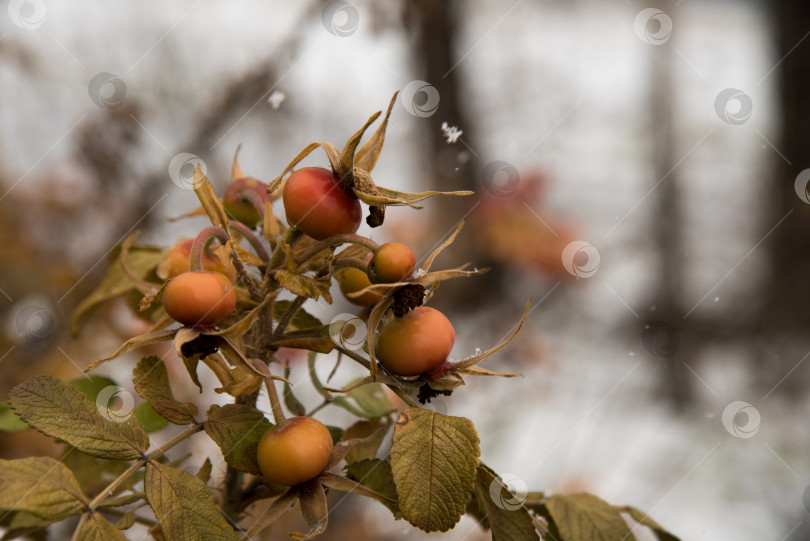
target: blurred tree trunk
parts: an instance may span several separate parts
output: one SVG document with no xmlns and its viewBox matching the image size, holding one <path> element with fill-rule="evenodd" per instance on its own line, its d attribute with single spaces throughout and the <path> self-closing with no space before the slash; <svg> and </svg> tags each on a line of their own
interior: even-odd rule
<svg viewBox="0 0 810 541">
<path fill-rule="evenodd" d="M 664 179 L 655 191 L 657 208 L 652 223 L 652 232 L 659 256 L 657 295 L 651 303 L 657 307 L 645 323 L 651 327 L 641 330 L 653 333 L 652 339 L 657 342 L 662 370 L 661 391 L 677 409 L 686 407 L 692 396 L 689 376 L 683 360 L 691 358 L 694 350 L 688 350 L 689 343 L 680 340 L 680 330 L 684 308 L 681 302 L 683 295 L 683 247 L 680 178 L 675 155 L 679 147 L 675 131 L 672 97 L 672 89 L 677 87 L 673 79 L 673 42 L 656 47 L 651 51 L 650 88 L 650 117 L 652 124 L 650 131 L 654 136 L 653 147 L 654 177 L 651 182 L 652 186 Z M 666 10 L 670 17 L 675 18 L 675 8 L 662 1 L 651 5 Z M 678 340 L 678 344 L 671 353 L 667 350 L 672 340 Z"/>
<path fill-rule="evenodd" d="M 804 333 L 810 324 L 810 206 L 798 197 L 794 188 L 794 182 L 799 172 L 810 167 L 810 136 L 807 131 L 810 123 L 810 38 L 806 35 L 810 30 L 810 3 L 799 0 L 780 0 L 772 4 L 775 14 L 774 33 L 778 49 L 776 56 L 784 59 L 772 76 L 778 76 L 779 91 L 781 99 L 781 135 L 777 146 L 791 164 L 781 161 L 777 164 L 774 192 L 776 200 L 767 224 L 774 224 L 792 210 L 792 214 L 775 230 L 772 241 L 768 243 L 772 263 L 771 286 L 768 291 L 769 307 L 766 316 L 774 329 Z"/>
<path fill-rule="evenodd" d="M 437 189 L 442 191 L 469 190 L 480 191 L 481 187 L 478 181 L 482 167 L 476 146 L 475 121 L 461 105 L 461 66 L 455 66 L 464 52 L 454 51 L 463 3 L 440 0 L 408 0 L 406 16 L 408 21 L 415 26 L 416 38 L 414 42 L 413 58 L 424 63 L 417 66 L 417 77 L 422 78 L 438 90 L 440 98 L 439 108 L 435 114 L 423 119 L 428 161 L 429 184 L 425 189 Z M 483 298 L 493 299 L 501 289 L 496 267 L 487 274 L 475 278 L 475 295 L 470 295 L 470 284 L 464 280 L 452 281 L 442 285 L 442 290 L 435 300 L 437 307 L 447 310 L 468 310 L 477 306 L 486 306 L 489 301 Z M 430 238 L 431 244 L 449 236 L 459 221 L 472 210 L 476 203 L 473 197 L 458 198 L 448 197 L 429 203 L 441 211 L 434 214 L 433 219 L 437 226 L 435 238 Z M 475 251 L 471 230 L 467 227 L 456 240 L 451 248 L 444 252 L 438 265 L 446 269 L 469 262 L 480 267 L 486 265 Z M 443 137 L 441 128 L 443 121 L 464 131 L 462 141 L 449 145 Z M 462 162 L 458 160 L 459 153 L 469 152 L 469 159 Z"/>
</svg>

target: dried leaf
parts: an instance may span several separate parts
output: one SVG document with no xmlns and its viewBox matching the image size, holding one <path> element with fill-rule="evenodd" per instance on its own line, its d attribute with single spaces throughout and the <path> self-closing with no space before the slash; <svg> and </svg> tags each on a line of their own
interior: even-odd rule
<svg viewBox="0 0 810 541">
<path fill-rule="evenodd" d="M 219 446 L 228 465 L 238 470 L 256 475 L 260 475 L 256 454 L 258 443 L 263 434 L 273 426 L 265 417 L 263 413 L 252 406 L 240 404 L 230 404 L 220 407 L 214 404 L 209 411 L 204 427 L 207 434 Z"/>
<path fill-rule="evenodd" d="M 680 541 L 680 539 L 666 530 L 646 513 L 636 508 L 629 506 L 624 507 L 618 507 L 619 511 L 627 512 L 636 522 L 653 530 L 659 541 Z"/>
<path fill-rule="evenodd" d="M 208 483 L 210 479 L 211 474 L 212 470 L 212 464 L 210 459 L 206 457 L 206 459 L 195 476 L 199 479 L 204 483 Z"/>
<path fill-rule="evenodd" d="M 88 502 L 72 472 L 63 464 L 50 457 L 32 457 L 16 460 L 0 460 L 0 478 L 3 482 L 0 492 L 0 510 L 29 513 L 47 522 L 57 521 L 82 512 Z"/>
<path fill-rule="evenodd" d="M 527 510 L 515 496 L 508 489 L 494 471 L 482 463 L 477 468 L 475 487 L 476 498 L 486 516 L 487 522 L 492 531 L 493 539 L 506 539 L 516 541 L 537 541 L 539 536 L 535 529 L 532 519 Z"/>
<path fill-rule="evenodd" d="M 240 366 L 237 366 L 230 370 L 231 380 L 223 383 L 222 387 L 214 389 L 218 393 L 227 393 L 234 397 L 251 394 L 257 391 L 261 386 L 264 381 L 264 379 Z"/>
<path fill-rule="evenodd" d="M 134 287 L 125 274 L 120 262 L 120 246 L 111 252 L 110 259 L 110 265 L 104 277 L 94 291 L 78 305 L 73 314 L 70 323 L 71 333 L 76 336 L 95 309 L 107 301 L 133 291 Z M 147 246 L 132 246 L 126 257 L 127 267 L 131 273 L 141 279 L 145 279 L 151 276 L 165 255 L 161 249 Z"/>
<path fill-rule="evenodd" d="M 413 525 L 425 531 L 447 531 L 455 525 L 464 513 L 471 496 L 480 454 L 479 439 L 472 422 L 464 418 L 447 416 L 417 407 L 411 407 L 402 412 L 396 424 L 390 454 L 393 475 L 399 497 L 399 506 L 404 518 Z"/>
<path fill-rule="evenodd" d="M 233 338 L 242 336 L 248 332 L 260 315 L 265 306 L 277 297 L 279 291 L 275 291 L 265 296 L 263 300 L 246 314 L 238 321 L 229 327 L 211 334 Z"/>
<path fill-rule="evenodd" d="M 199 162 L 195 167 L 193 178 L 193 182 L 194 190 L 201 204 L 213 226 L 221 228 L 228 232 L 229 220 L 220 200 L 216 195 L 214 188 L 203 172 Z"/>
<path fill-rule="evenodd" d="M 303 308 L 299 308 L 296 312 L 287 328 L 294 330 L 298 330 L 324 326 L 319 319 L 307 312 Z M 275 303 L 273 307 L 273 316 L 276 320 L 280 320 L 289 308 L 292 302 L 288 300 L 280 300 Z"/>
<path fill-rule="evenodd" d="M 327 472 L 320 475 L 320 481 L 327 487 L 342 491 L 356 494 L 377 500 L 389 507 L 389 509 L 396 506 L 397 501 L 395 491 L 393 497 L 382 494 L 367 486 L 349 478 Z M 385 488 L 394 489 L 392 477 L 390 486 Z M 387 471 L 389 477 L 391 476 L 390 465 Z M 387 465 L 387 462 L 379 461 L 381 463 Z"/>
<path fill-rule="evenodd" d="M 148 501 L 163 530 L 163 534 L 167 540 L 201 541 L 212 540 L 223 540 L 238 541 L 239 537 L 227 523 L 213 499 L 206 485 L 198 478 L 188 473 L 157 462 L 148 462 L 144 484 Z"/>
<path fill-rule="evenodd" d="M 84 372 L 88 372 L 94 369 L 103 363 L 135 349 L 143 346 L 161 342 L 169 341 L 175 338 L 179 330 L 175 328 L 173 329 L 165 329 L 151 332 L 137 336 L 126 341 L 119 349 L 109 356 L 98 360 L 92 363 L 85 368 Z"/>
<path fill-rule="evenodd" d="M 386 113 L 381 124 L 367 142 L 355 153 L 354 160 L 354 166 L 361 168 L 370 173 L 375 167 L 381 153 L 384 144 L 385 134 L 390 116 L 399 92 L 395 92 L 390 102 Z"/>
<path fill-rule="evenodd" d="M 90 455 L 115 460 L 130 460 L 140 458 L 149 446 L 149 439 L 143 428 L 135 418 L 129 417 L 121 422 L 111 421 L 102 416 L 97 405 L 75 388 L 51 376 L 43 375 L 33 378 L 13 388 L 9 395 L 10 404 L 17 414 L 32 427 L 45 434 L 64 441 Z"/>
<path fill-rule="evenodd" d="M 188 402 L 182 403 L 174 399 L 169 382 L 168 372 L 163 361 L 154 354 L 141 359 L 133 371 L 133 382 L 135 389 L 141 397 L 148 401 L 159 414 L 171 422 L 178 425 L 194 424 L 197 411 L 196 405 Z"/>
<path fill-rule="evenodd" d="M 331 281 L 328 276 L 321 278 L 315 278 L 303 275 L 287 270 L 279 270 L 274 272 L 275 279 L 286 289 L 296 295 L 318 300 L 322 296 L 330 305 L 332 302 L 332 298 L 330 293 Z"/>
<path fill-rule="evenodd" d="M 549 497 L 546 501 L 546 507 L 562 538 L 568 541 L 614 541 L 620 539 L 634 541 L 635 537 L 632 533 L 629 526 L 617 509 L 592 494 L 581 493 L 569 495 L 556 495 Z"/>
<path fill-rule="evenodd" d="M 289 383 L 285 378 L 266 373 L 257 368 L 245 357 L 237 346 L 229 338 L 222 338 L 222 342 L 219 346 L 221 354 L 231 363 L 237 366 L 241 366 L 261 378 L 281 381 Z"/>
<path fill-rule="evenodd" d="M 99 513 L 88 513 L 83 516 L 74 538 L 79 541 L 126 541 L 126 539 L 119 529 L 111 523 Z M 132 519 L 134 523 L 134 515 Z"/>
<path fill-rule="evenodd" d="M 380 195 L 367 193 L 356 189 L 352 190 L 360 200 L 371 206 L 385 205 L 386 206 L 408 206 L 415 209 L 423 208 L 415 204 L 430 197 L 439 195 L 446 196 L 467 196 L 475 194 L 471 191 L 456 191 L 450 192 L 430 191 L 415 193 L 402 192 L 390 189 L 377 185 L 376 188 Z"/>
<path fill-rule="evenodd" d="M 282 347 L 307 350 L 319 353 L 329 353 L 336 346 L 330 337 L 283 337 L 273 341 L 271 345 L 274 347 Z"/>
</svg>

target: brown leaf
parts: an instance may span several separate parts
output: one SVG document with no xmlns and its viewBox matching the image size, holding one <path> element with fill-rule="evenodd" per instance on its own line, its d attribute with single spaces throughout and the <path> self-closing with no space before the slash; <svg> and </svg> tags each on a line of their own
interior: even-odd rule
<svg viewBox="0 0 810 541">
<path fill-rule="evenodd" d="M 355 152 L 363 135 L 370 125 L 382 114 L 379 110 L 369 118 L 362 128 L 350 137 L 344 147 L 340 157 L 339 167 L 337 173 L 343 186 L 352 186 L 353 183 L 344 184 L 346 177 L 354 174 L 354 158 Z"/>
<path fill-rule="evenodd" d="M 241 404 L 228 404 L 221 407 L 214 405 L 209 411 L 204 427 L 207 434 L 220 448 L 224 458 L 229 466 L 238 470 L 257 475 L 261 474 L 256 456 L 259 440 L 273 425 L 265 418 L 264 414 L 252 406 Z"/>
<path fill-rule="evenodd" d="M 109 356 L 98 360 L 92 363 L 85 368 L 84 373 L 88 372 L 94 369 L 103 363 L 135 349 L 139 347 L 156 343 L 173 340 L 178 332 L 178 329 L 164 329 L 137 336 L 128 340 L 115 352 Z"/>
</svg>

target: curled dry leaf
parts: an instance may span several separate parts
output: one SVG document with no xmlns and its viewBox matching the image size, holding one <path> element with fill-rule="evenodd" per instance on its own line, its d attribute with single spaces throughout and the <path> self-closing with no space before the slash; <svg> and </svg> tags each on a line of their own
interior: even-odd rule
<svg viewBox="0 0 810 541">
<path fill-rule="evenodd" d="M 520 322 L 516 328 L 508 337 L 492 348 L 488 350 L 453 364 L 451 370 L 456 372 L 467 369 L 475 364 L 499 351 L 515 338 L 522 328 L 528 315 L 531 304 L 530 300 L 526 306 Z"/>
<path fill-rule="evenodd" d="M 173 340 L 180 329 L 164 329 L 137 336 L 128 340 L 117 350 L 109 356 L 98 360 L 92 363 L 85 368 L 84 372 L 88 372 L 94 369 L 103 363 L 142 346 L 162 342 Z"/>
</svg>

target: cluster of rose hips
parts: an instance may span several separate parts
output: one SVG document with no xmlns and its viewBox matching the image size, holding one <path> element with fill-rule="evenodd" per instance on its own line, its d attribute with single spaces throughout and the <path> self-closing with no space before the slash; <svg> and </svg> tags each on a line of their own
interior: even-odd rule
<svg viewBox="0 0 810 541">
<path fill-rule="evenodd" d="M 182 241 L 170 250 L 158 269 L 158 276 L 168 280 L 162 294 L 163 306 L 170 317 L 185 326 L 198 329 L 210 329 L 236 311 L 237 297 L 234 285 L 238 275 L 227 256 L 220 256 L 210 249 L 208 239 Z M 342 189 L 338 176 L 327 168 L 307 167 L 293 171 L 284 185 L 282 199 L 288 224 L 315 241 L 321 241 L 337 235 L 353 234 L 358 230 L 362 216 L 360 201 L 352 192 Z M 419 305 L 403 316 L 394 318 L 380 331 L 376 341 L 376 357 L 392 375 L 407 377 L 430 373 L 445 362 L 454 344 L 455 332 L 450 322 L 440 311 Z M 265 433 L 258 446 L 258 463 L 266 481 L 277 485 L 293 486 L 306 482 L 321 473 L 329 461 L 333 447 L 332 437 L 324 425 L 312 417 L 295 417 Z M 365 307 L 373 306 L 383 299 L 383 295 L 373 292 L 352 296 L 375 284 L 392 284 L 409 280 L 414 273 L 416 258 L 410 247 L 398 242 L 390 242 L 371 249 L 363 261 L 365 268 L 349 267 L 341 269 L 337 274 L 341 291 L 351 303 Z M 222 205 L 229 217 L 250 229 L 261 223 L 264 203 L 272 200 L 265 183 L 243 176 L 231 182 L 222 199 Z M 375 344 L 374 337 L 369 337 L 369 348 Z"/>
</svg>

